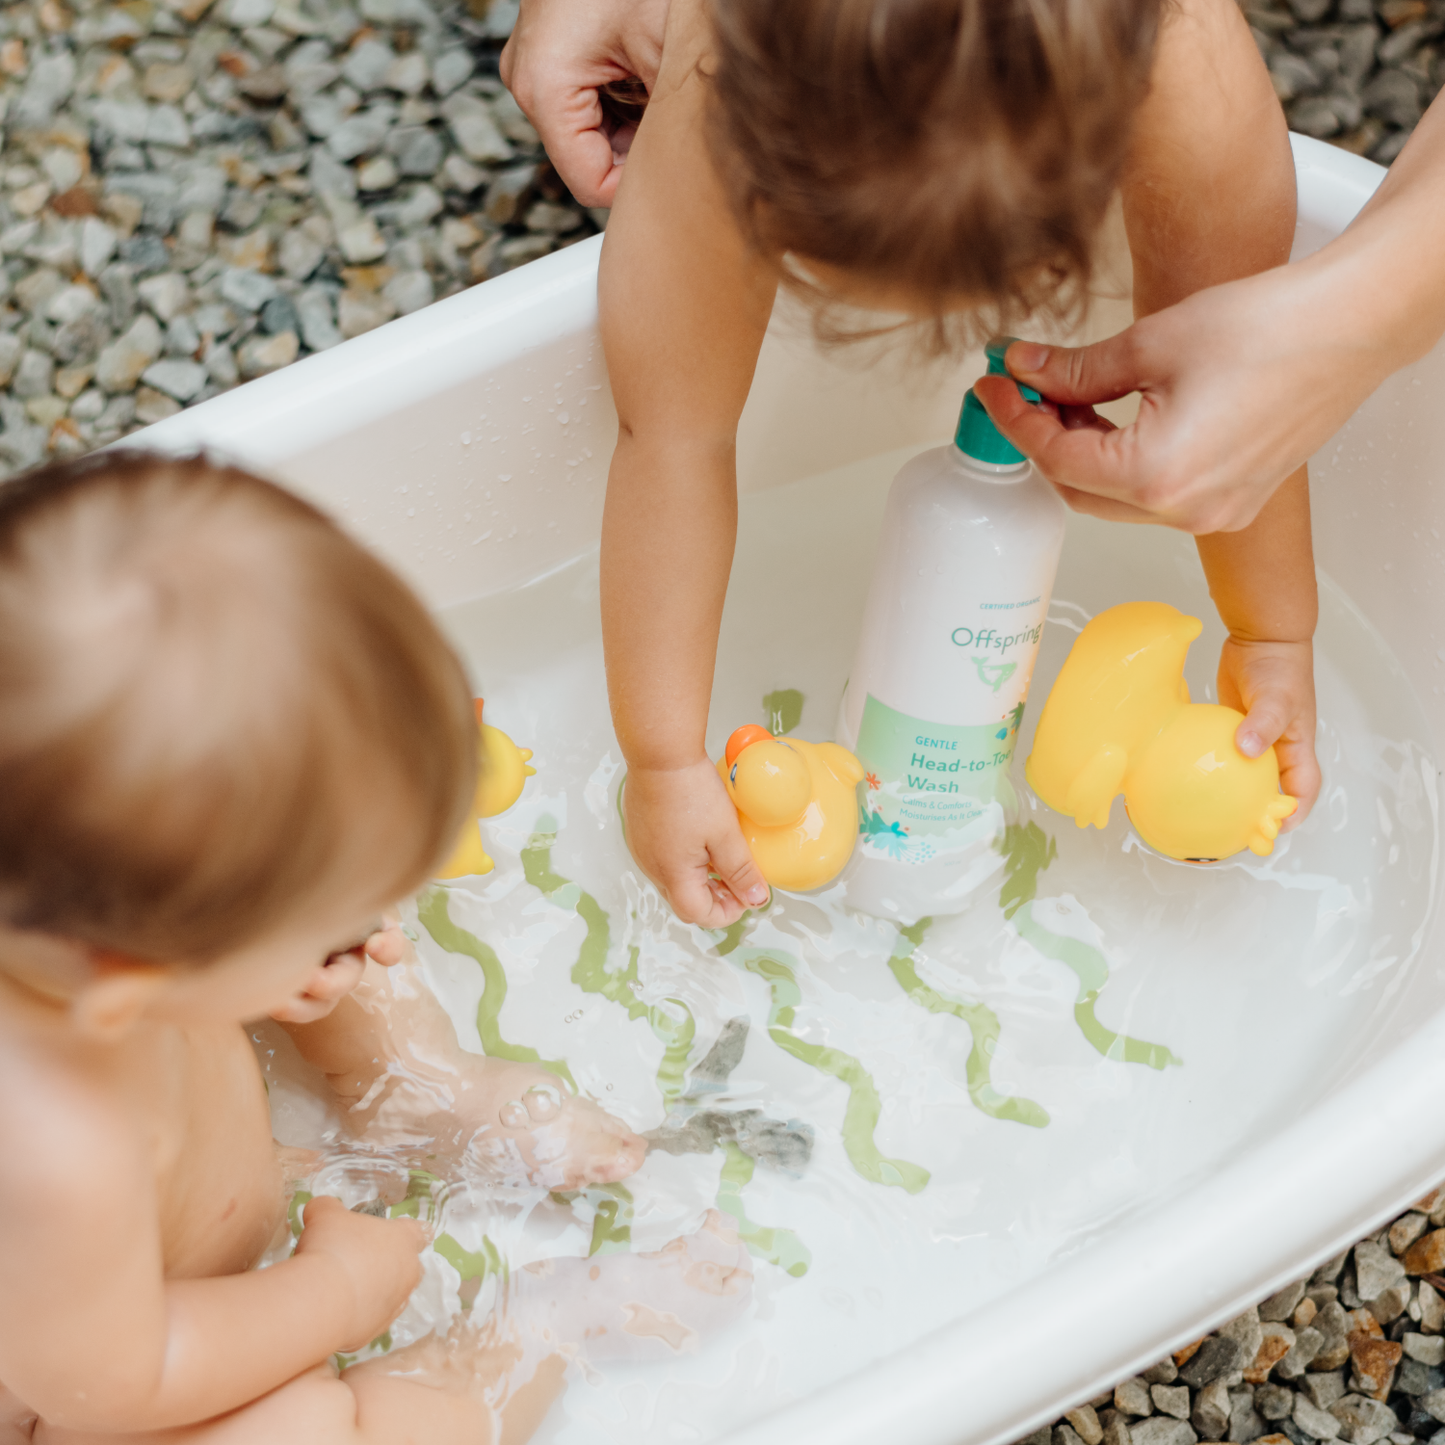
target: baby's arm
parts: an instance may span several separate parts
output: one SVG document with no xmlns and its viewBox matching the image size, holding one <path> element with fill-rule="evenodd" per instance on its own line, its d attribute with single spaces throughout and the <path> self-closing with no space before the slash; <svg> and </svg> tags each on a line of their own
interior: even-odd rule
<svg viewBox="0 0 1445 1445">
<path fill-rule="evenodd" d="M 599 284 L 602 336 L 621 425 L 608 485 L 602 540 L 602 616 L 613 721 L 628 768 L 625 794 L 628 840 L 635 858 L 684 921 L 723 927 L 768 896 L 719 777 L 705 755 L 704 740 L 719 628 L 736 532 L 735 435 L 776 291 L 773 271 L 750 254 L 733 220 L 709 156 L 702 120 L 705 81 L 696 71 L 707 28 L 698 5 L 677 0 L 671 10 L 661 75 L 626 166 L 604 245 Z"/>
<path fill-rule="evenodd" d="M 1201 289 L 1286 263 L 1295 226 L 1295 175 L 1284 117 L 1246 23 L 1234 0 L 1183 0 L 1165 11 L 1152 77 L 1152 90 L 1136 118 L 1136 139 L 1122 187 L 1126 222 L 1134 264 L 1134 303 L 1137 317 L 1158 311 Z M 1230 632 L 1219 667 L 1220 700 L 1249 714 L 1237 734 L 1241 749 L 1252 756 L 1277 743 L 1284 789 L 1301 801 L 1287 828 L 1302 822 L 1319 791 L 1320 775 L 1314 752 L 1315 712 L 1311 643 L 1317 615 L 1307 476 L 1303 467 L 1286 481 L 1247 529 L 1198 537 L 1199 552 L 1219 614 Z"/>
<path fill-rule="evenodd" d="M 165 1280 L 152 1143 L 119 1108 L 108 1109 L 77 1093 L 74 1084 L 37 1094 L 23 1121 L 12 1112 L 0 1124 L 0 1360 L 0 1379 L 52 1426 L 108 1432 L 155 1430 L 203 1420 L 253 1401 L 343 1349 L 354 1349 L 385 1329 L 421 1276 L 417 1255 L 425 1236 L 412 1221 L 383 1221 L 349 1213 L 333 1201 L 312 1201 L 296 1257 L 265 1270 L 209 1279 Z M 165 1219 L 167 1232 L 204 1232 L 224 1219 L 231 1201 L 198 1190 L 187 1216 Z"/>
</svg>

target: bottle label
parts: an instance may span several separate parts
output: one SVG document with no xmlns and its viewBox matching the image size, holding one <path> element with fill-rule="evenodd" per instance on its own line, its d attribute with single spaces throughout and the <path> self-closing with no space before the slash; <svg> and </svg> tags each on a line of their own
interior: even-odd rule
<svg viewBox="0 0 1445 1445">
<path fill-rule="evenodd" d="M 925 721 L 890 708 L 870 694 L 866 698 L 856 749 L 866 775 L 860 786 L 860 843 L 866 852 L 900 861 L 923 862 L 952 847 L 972 841 L 984 819 L 998 817 L 998 805 L 1012 798 L 1009 769 L 1024 709 L 1022 699 L 999 720 L 979 725 L 950 725 Z"/>
</svg>

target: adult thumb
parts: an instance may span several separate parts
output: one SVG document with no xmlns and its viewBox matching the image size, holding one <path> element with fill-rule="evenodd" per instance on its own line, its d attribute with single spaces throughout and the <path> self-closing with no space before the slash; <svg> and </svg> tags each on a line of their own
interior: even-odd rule
<svg viewBox="0 0 1445 1445">
<path fill-rule="evenodd" d="M 1115 400 L 1140 388 L 1143 380 L 1133 327 L 1092 346 L 1072 348 L 1018 340 L 1009 347 L 1005 359 L 1010 374 L 1017 380 L 1035 389 L 1047 400 L 1065 405 L 1090 405 Z"/>
</svg>

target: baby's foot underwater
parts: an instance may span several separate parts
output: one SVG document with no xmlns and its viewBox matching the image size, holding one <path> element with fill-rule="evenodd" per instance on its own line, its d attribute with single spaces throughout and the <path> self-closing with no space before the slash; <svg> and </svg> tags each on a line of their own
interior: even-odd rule
<svg viewBox="0 0 1445 1445">
<path fill-rule="evenodd" d="M 450 1155 L 493 1182 L 567 1191 L 624 1180 L 642 1166 L 647 1142 L 590 1099 L 570 1094 L 561 1078 L 543 1068 L 461 1052 L 458 1057 L 443 1062 L 419 1058 L 392 1075 L 398 1082 L 361 1132 L 366 1142 L 386 1146 L 425 1146 L 428 1153 Z"/>
<path fill-rule="evenodd" d="M 476 1122 L 466 1149 L 466 1158 L 507 1182 L 524 1182 L 560 1191 L 575 1190 L 589 1183 L 618 1183 L 637 1171 L 646 1156 L 647 1142 L 587 1097 L 568 1095 L 561 1079 L 545 1070 L 478 1057 L 473 1060 L 453 1111 L 460 1120 Z"/>
</svg>

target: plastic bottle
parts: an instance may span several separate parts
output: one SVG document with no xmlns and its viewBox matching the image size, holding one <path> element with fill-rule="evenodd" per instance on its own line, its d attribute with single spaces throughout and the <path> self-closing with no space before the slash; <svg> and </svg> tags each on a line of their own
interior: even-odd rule
<svg viewBox="0 0 1445 1445">
<path fill-rule="evenodd" d="M 840 711 L 839 738 L 862 762 L 859 847 L 844 874 L 850 905 L 907 924 L 925 915 L 961 911 L 973 890 L 1003 861 L 995 845 L 1015 805 L 1009 770 L 1061 552 L 1066 508 L 1029 461 L 998 433 L 971 389 L 965 398 L 953 445 L 925 451 L 905 464 L 891 486 L 858 647 Z M 999 338 L 988 345 L 989 374 L 1008 375 L 1002 357 L 1013 338 Z"/>
</svg>

